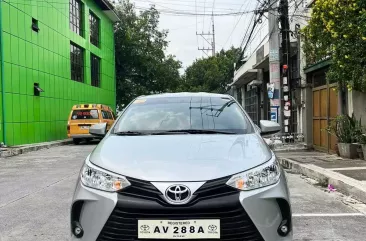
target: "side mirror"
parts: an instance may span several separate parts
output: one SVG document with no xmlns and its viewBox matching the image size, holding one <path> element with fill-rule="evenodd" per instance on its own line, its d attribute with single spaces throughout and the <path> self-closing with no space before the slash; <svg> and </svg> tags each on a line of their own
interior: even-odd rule
<svg viewBox="0 0 366 241">
<path fill-rule="evenodd" d="M 89 132 L 92 135 L 100 137 L 104 137 L 106 135 L 107 131 L 106 132 L 107 127 L 107 123 L 99 123 L 101 124 L 96 124 L 90 127 Z"/>
<path fill-rule="evenodd" d="M 281 131 L 281 127 L 278 123 L 271 121 L 265 120 L 261 120 L 260 123 L 261 135 L 267 135 L 274 134 L 280 131 Z"/>
</svg>

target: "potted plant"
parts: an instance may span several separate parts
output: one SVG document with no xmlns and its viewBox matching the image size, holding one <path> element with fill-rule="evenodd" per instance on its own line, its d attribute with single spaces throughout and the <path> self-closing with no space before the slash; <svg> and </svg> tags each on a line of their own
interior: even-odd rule
<svg viewBox="0 0 366 241">
<path fill-rule="evenodd" d="M 341 157 L 353 159 L 358 157 L 358 153 L 357 150 L 359 146 L 358 142 L 362 131 L 361 122 L 357 120 L 353 113 L 352 116 L 344 115 L 338 115 L 334 121 L 326 128 L 326 131 L 331 134 L 336 136 L 338 141 L 338 145 L 339 153 Z"/>
<path fill-rule="evenodd" d="M 364 160 L 366 160 L 366 134 L 362 134 L 360 137 L 360 142 L 363 154 Z"/>
</svg>

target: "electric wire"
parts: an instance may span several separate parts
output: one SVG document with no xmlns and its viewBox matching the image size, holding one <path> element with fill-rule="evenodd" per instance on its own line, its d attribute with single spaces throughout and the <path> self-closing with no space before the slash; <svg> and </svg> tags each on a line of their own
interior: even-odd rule
<svg viewBox="0 0 366 241">
<path fill-rule="evenodd" d="M 245 14 L 241 14 L 239 19 L 237 21 L 227 39 L 225 42 L 224 47 L 225 47 L 227 43 L 233 34 L 240 21 L 244 15 Z M 240 12 L 245 3 L 243 3 L 240 8 L 239 10 Z M 249 1 L 247 1 L 247 3 L 246 7 L 248 7 L 249 3 Z"/>
</svg>

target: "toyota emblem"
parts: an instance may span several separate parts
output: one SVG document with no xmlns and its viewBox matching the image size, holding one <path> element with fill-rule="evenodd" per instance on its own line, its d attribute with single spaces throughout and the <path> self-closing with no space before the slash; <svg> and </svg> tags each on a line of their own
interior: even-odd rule
<svg viewBox="0 0 366 241">
<path fill-rule="evenodd" d="M 213 232 L 217 230 L 217 226 L 215 225 L 209 225 L 208 227 L 209 231 Z"/>
<path fill-rule="evenodd" d="M 188 202 L 190 200 L 191 196 L 191 192 L 189 188 L 187 186 L 183 185 L 172 185 L 167 188 L 165 194 L 167 201 L 173 204 L 184 204 Z"/>
<path fill-rule="evenodd" d="M 141 225 L 140 229 L 142 229 L 140 230 L 146 232 L 149 231 L 150 227 L 148 225 L 144 224 L 145 225 Z"/>
</svg>

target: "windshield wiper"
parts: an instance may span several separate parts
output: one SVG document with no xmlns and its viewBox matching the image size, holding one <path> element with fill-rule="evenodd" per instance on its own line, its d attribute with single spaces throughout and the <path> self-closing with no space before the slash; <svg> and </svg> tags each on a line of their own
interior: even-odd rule
<svg viewBox="0 0 366 241">
<path fill-rule="evenodd" d="M 170 130 L 158 132 L 151 133 L 152 135 L 156 135 L 173 134 L 236 134 L 235 132 L 223 131 L 217 130 L 193 129 L 184 129 L 180 130 Z"/>
<path fill-rule="evenodd" d="M 120 132 L 115 132 L 114 134 L 122 136 L 134 136 L 142 135 L 146 135 L 150 134 L 145 132 L 131 131 L 124 131 Z"/>
</svg>

